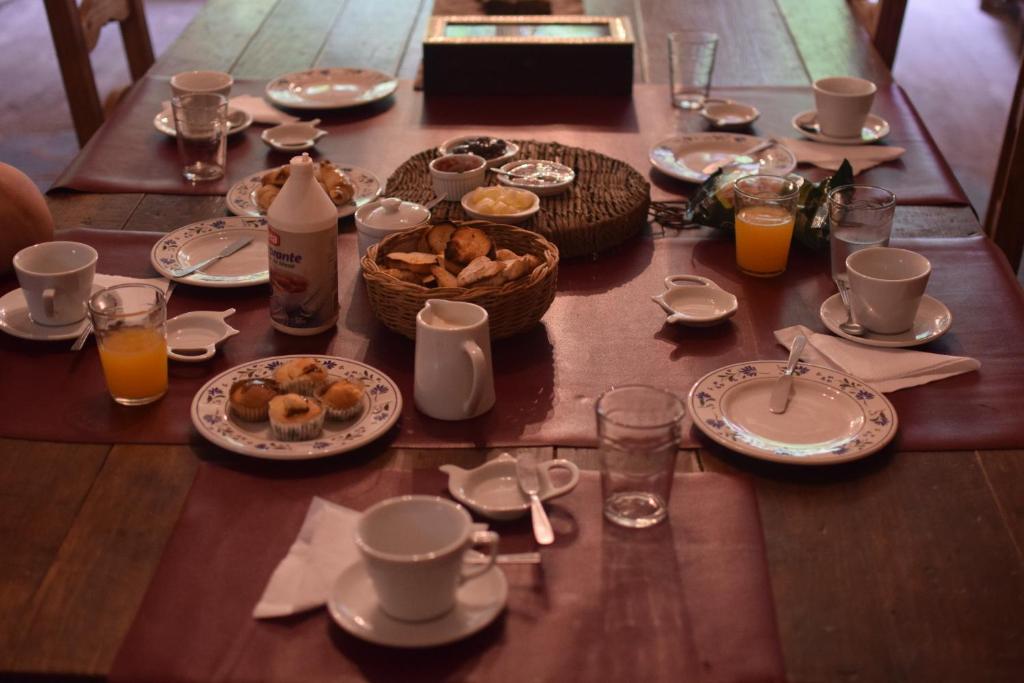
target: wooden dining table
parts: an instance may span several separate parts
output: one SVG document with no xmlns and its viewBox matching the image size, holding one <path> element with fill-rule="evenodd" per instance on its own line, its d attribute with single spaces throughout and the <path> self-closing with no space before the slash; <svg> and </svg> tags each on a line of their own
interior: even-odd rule
<svg viewBox="0 0 1024 683">
<path fill-rule="evenodd" d="M 804 468 L 752 460 L 705 441 L 678 454 L 679 473 L 717 472 L 749 480 L 756 495 L 785 678 L 795 681 L 1020 680 L 1024 657 L 1024 427 L 1017 442 L 995 450 L 967 447 L 913 451 L 891 448 L 866 459 L 835 466 Z M 636 31 L 634 102 L 646 103 L 629 116 L 594 120 L 573 116 L 571 100 L 564 119 L 527 120 L 533 101 L 521 98 L 514 116 L 500 114 L 493 105 L 453 108 L 411 87 L 422 57 L 421 37 L 433 8 L 429 0 L 398 0 L 376 3 L 335 0 L 209 0 L 195 20 L 147 74 L 157 80 L 187 69 L 226 69 L 239 81 L 260 81 L 313 66 L 359 65 L 402 78 L 398 103 L 386 114 L 353 119 L 350 146 L 336 138 L 348 161 L 386 174 L 430 141 L 485 127 L 504 135 L 542 130 L 554 140 L 593 147 L 622 158 L 651 180 L 653 200 L 680 200 L 683 186 L 648 169 L 647 146 L 677 114 L 652 119 L 645 104 L 657 95 L 668 107 L 666 31 L 696 27 L 721 34 L 713 88 L 739 94 L 765 89 L 806 90 L 814 79 L 839 74 L 863 76 L 888 89 L 893 79 L 841 0 L 693 0 L 686 2 L 592 0 L 581 3 L 588 14 L 629 16 Z M 59 440 L 2 438 L 0 442 L 0 676 L 16 681 L 26 677 L 105 678 L 135 620 L 202 466 L 238 468 L 237 458 L 195 438 L 188 443 L 71 443 Z M 46 197 L 58 227 L 166 233 L 190 222 L 226 214 L 224 195 L 58 191 Z M 893 233 L 897 239 L 931 237 L 957 240 L 980 234 L 977 217 L 963 201 L 938 201 L 898 206 Z M 356 460 L 365 471 L 424 472 L 444 463 L 479 464 L 503 451 L 499 448 L 385 448 Z M 591 473 L 599 468 L 596 449 L 547 445 L 529 445 L 541 458 L 565 457 Z M 1001 342 L 1023 361 L 1020 338 Z M 391 119 L 387 141 L 372 135 Z M 1009 316 L 1022 311 L 1018 292 Z"/>
</svg>

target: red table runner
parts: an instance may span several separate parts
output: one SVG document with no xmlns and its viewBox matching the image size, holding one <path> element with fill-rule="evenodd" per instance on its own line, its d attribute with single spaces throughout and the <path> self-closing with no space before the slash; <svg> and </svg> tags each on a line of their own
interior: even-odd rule
<svg viewBox="0 0 1024 683">
<path fill-rule="evenodd" d="M 630 163 L 654 184 L 653 199 L 662 200 L 690 194 L 694 187 L 651 169 L 648 159 L 649 148 L 674 130 L 693 132 L 707 129 L 707 124 L 697 114 L 682 114 L 670 106 L 667 85 L 636 84 L 632 98 L 588 97 L 546 97 L 541 108 L 533 98 L 437 96 L 426 98 L 403 82 L 395 96 L 372 105 L 349 110 L 317 112 L 330 134 L 318 144 L 317 152 L 333 161 L 358 166 L 374 172 L 382 181 L 409 157 L 452 136 L 479 133 L 556 142 L 596 150 Z M 223 194 L 239 179 L 286 161 L 292 155 L 273 151 L 259 140 L 260 124 L 229 139 L 226 180 L 192 185 L 183 180 L 174 140 L 155 130 L 151 121 L 170 94 L 166 78 L 149 77 L 141 80 L 114 114 L 64 172 L 53 187 L 93 192 L 139 192 L 185 194 Z M 897 194 L 900 204 L 967 204 L 966 198 L 903 91 L 897 86 L 879 89 L 874 111 L 888 120 L 893 130 L 886 142 L 907 148 L 902 159 L 868 170 L 857 177 L 858 182 L 886 186 Z M 750 132 L 777 137 L 797 135 L 790 125 L 791 116 L 814 106 L 809 88 L 749 88 L 717 91 L 716 95 L 736 98 L 756 105 L 763 114 Z M 236 81 L 233 94 L 262 94 L 264 82 Z M 798 172 L 816 180 L 830 173 L 803 165 Z"/>
<path fill-rule="evenodd" d="M 314 494 L 359 510 L 387 497 L 408 493 L 443 494 L 445 478 L 437 471 L 398 472 L 367 467 L 342 468 L 340 463 L 270 463 L 237 471 L 203 463 L 181 517 L 109 677 L 114 681 L 441 681 L 629 680 L 646 681 L 782 681 L 784 675 L 756 500 L 751 487 L 742 479 L 707 473 L 676 475 L 669 522 L 645 531 L 624 530 L 602 521 L 598 475 L 585 472 L 575 492 L 548 505 L 556 532 L 556 544 L 543 550 L 543 566 L 503 566 L 510 585 L 508 607 L 495 623 L 462 642 L 438 648 L 399 651 L 362 642 L 337 628 L 323 609 L 284 619 L 256 621 L 250 615 L 271 573 L 294 540 Z M 533 549 L 528 519 L 491 525 L 502 537 L 501 552 Z"/>
<path fill-rule="evenodd" d="M 696 379 L 721 366 L 745 360 L 785 358 L 785 350 L 774 341 L 773 330 L 799 323 L 824 332 L 817 313 L 821 302 L 833 293 L 825 255 L 794 249 L 786 274 L 769 280 L 744 276 L 735 269 L 732 243 L 709 231 L 688 231 L 677 237 L 638 238 L 595 259 L 561 263 L 557 297 L 539 326 L 528 332 L 493 344 L 497 404 L 490 413 L 470 421 L 444 422 L 421 415 L 412 404 L 414 343 L 386 329 L 373 318 L 355 258 L 355 234 L 346 230 L 340 240 L 342 316 L 337 332 L 306 338 L 278 334 L 268 326 L 266 286 L 226 291 L 179 285 L 170 301 L 170 316 L 190 310 L 239 309 L 229 322 L 243 333 L 227 340 L 212 360 L 197 364 L 171 363 L 171 384 L 167 397 L 149 406 L 129 408 L 116 405 L 107 397 L 94 344 L 77 353 L 69 352 L 70 342 L 34 343 L 1 334 L 0 437 L 77 442 L 201 443 L 187 416 L 193 395 L 211 376 L 240 363 L 267 356 L 294 353 L 325 353 L 366 361 L 395 379 L 406 401 L 401 420 L 388 438 L 393 446 L 428 447 L 545 445 L 594 446 L 593 400 L 612 384 L 632 382 L 662 386 L 684 396 Z M 928 292 L 949 306 L 954 320 L 951 331 L 924 350 L 979 358 L 981 371 L 889 394 L 900 418 L 897 450 L 949 450 L 1024 447 L 1024 374 L 1018 341 L 1024 337 L 1024 297 L 1002 254 L 984 237 L 898 240 L 895 244 L 923 252 L 934 264 Z M 648 299 L 663 289 L 665 275 L 690 272 L 712 278 L 739 298 L 739 313 L 724 325 L 700 329 L 664 325 L 665 313 Z M 99 273 L 151 276 L 147 253 L 158 234 L 78 230 L 65 232 L 62 237 L 89 242 L 100 251 Z M 691 448 L 706 442 L 688 428 L 684 444 Z M 14 285 L 10 277 L 0 292 Z"/>
</svg>

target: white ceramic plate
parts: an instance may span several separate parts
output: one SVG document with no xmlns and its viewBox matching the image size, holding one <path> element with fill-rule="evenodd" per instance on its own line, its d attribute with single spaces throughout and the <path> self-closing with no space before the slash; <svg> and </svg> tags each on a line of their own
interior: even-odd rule
<svg viewBox="0 0 1024 683">
<path fill-rule="evenodd" d="M 22 289 L 18 288 L 0 297 L 0 329 L 13 336 L 34 341 L 54 341 L 76 339 L 84 330 L 88 324 L 87 318 L 68 325 L 56 326 L 39 325 L 30 318 L 27 303 Z M 94 284 L 93 292 L 99 291 L 103 287 Z"/>
<path fill-rule="evenodd" d="M 734 364 L 713 371 L 696 382 L 688 395 L 688 409 L 695 425 L 710 438 L 729 449 L 759 459 L 790 464 L 809 465 L 833 464 L 862 458 L 874 453 L 889 443 L 896 434 L 898 422 L 895 410 L 887 398 L 878 391 L 853 377 L 829 368 L 801 363 L 796 368 L 790 402 L 785 413 L 777 414 L 769 410 L 769 400 L 775 381 L 786 367 L 785 361 L 754 361 Z"/>
<path fill-rule="evenodd" d="M 353 199 L 348 203 L 337 207 L 339 218 L 351 215 L 361 206 L 378 198 L 382 190 L 381 181 L 372 173 L 364 169 L 352 166 L 338 165 L 337 168 L 346 175 L 355 188 Z M 256 201 L 255 194 L 262 184 L 261 178 L 270 168 L 242 179 L 231 187 L 226 196 L 226 204 L 229 211 L 237 216 L 263 216 Z"/>
<path fill-rule="evenodd" d="M 702 170 L 714 162 L 731 160 L 734 156 L 742 154 L 766 139 L 750 135 L 727 133 L 694 133 L 676 135 L 658 142 L 650 151 L 649 159 L 654 166 L 667 175 L 687 182 L 702 183 L 709 177 Z M 796 168 L 797 162 L 794 154 L 782 144 L 776 144 L 753 155 L 752 163 L 736 164 L 735 168 L 750 172 L 785 176 Z"/>
<path fill-rule="evenodd" d="M 228 113 L 228 135 L 232 135 L 240 132 L 250 127 L 253 122 L 253 117 L 248 113 L 239 109 L 229 108 Z M 173 119 L 172 111 L 168 108 L 163 110 L 156 115 L 153 122 L 156 129 L 160 132 L 171 137 L 176 137 L 176 130 Z"/>
<path fill-rule="evenodd" d="M 496 167 L 506 163 L 517 155 L 519 151 L 519 146 L 512 142 L 498 137 L 507 144 L 505 153 L 499 156 L 488 159 L 485 158 L 487 168 Z M 485 137 L 489 138 L 494 136 L 480 134 L 478 135 L 465 135 L 452 138 L 445 141 L 438 147 L 439 154 L 444 155 L 451 153 L 451 149 L 460 143 L 478 138 Z"/>
<path fill-rule="evenodd" d="M 291 355 L 266 358 L 242 364 L 223 372 L 206 383 L 195 395 L 190 410 L 193 424 L 202 436 L 217 445 L 240 454 L 262 459 L 297 460 L 321 458 L 353 450 L 374 441 L 388 431 L 397 421 L 402 409 L 402 397 L 396 384 L 389 377 L 372 367 L 357 361 L 332 356 L 314 355 Z M 268 422 L 244 422 L 228 414 L 227 401 L 231 385 L 236 381 L 252 377 L 270 378 L 276 368 L 294 358 L 314 358 L 326 368 L 330 376 L 357 381 L 364 385 L 363 409 L 357 417 L 344 421 L 326 420 L 322 434 L 315 440 L 291 442 L 274 439 Z"/>
<path fill-rule="evenodd" d="M 890 132 L 889 123 L 884 119 L 874 114 L 868 114 L 861 133 L 861 137 L 849 138 L 839 138 L 826 135 L 818 130 L 815 110 L 810 110 L 797 114 L 792 120 L 792 126 L 806 137 L 814 141 L 832 144 L 849 145 L 862 145 L 877 142 L 885 138 Z"/>
<path fill-rule="evenodd" d="M 264 92 L 271 101 L 281 106 L 296 109 L 330 109 L 345 108 L 363 105 L 385 98 L 395 92 L 398 82 L 395 78 L 375 70 L 347 68 L 314 69 L 286 74 L 276 78 L 267 84 Z"/>
<path fill-rule="evenodd" d="M 152 265 L 163 276 L 186 284 L 215 288 L 233 288 L 263 284 L 269 281 L 266 219 L 255 218 L 228 217 L 200 221 L 180 228 L 162 237 L 152 248 L 150 258 Z M 234 241 L 247 235 L 253 236 L 253 241 L 236 253 L 188 276 L 176 278 L 172 275 L 171 270 L 192 265 L 214 256 Z"/>
<path fill-rule="evenodd" d="M 357 562 L 344 570 L 338 578 L 327 601 L 329 613 L 338 626 L 355 637 L 380 645 L 410 648 L 430 647 L 455 642 L 478 632 L 495 620 L 504 608 L 508 594 L 507 580 L 500 568 L 493 567 L 479 577 L 462 584 L 456 591 L 456 606 L 443 616 L 428 621 L 412 622 L 394 619 L 380 609 L 374 587 L 363 563 Z"/>
<path fill-rule="evenodd" d="M 861 337 L 852 336 L 842 331 L 838 326 L 847 320 L 846 310 L 838 293 L 824 301 L 818 313 L 822 321 L 831 332 L 845 339 L 868 346 L 897 348 L 917 346 L 930 342 L 940 337 L 950 329 L 952 322 L 952 314 L 942 302 L 928 295 L 923 297 L 911 329 L 901 334 L 880 334 L 868 331 Z"/>
</svg>

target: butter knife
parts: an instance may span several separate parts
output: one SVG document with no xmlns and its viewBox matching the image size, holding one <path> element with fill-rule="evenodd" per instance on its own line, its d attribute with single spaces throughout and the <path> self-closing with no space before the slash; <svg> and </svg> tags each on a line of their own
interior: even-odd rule
<svg viewBox="0 0 1024 683">
<path fill-rule="evenodd" d="M 170 271 L 174 278 L 179 278 L 184 277 L 191 274 L 200 269 L 231 255 L 235 253 L 253 241 L 253 236 L 247 236 L 237 240 L 226 247 L 216 255 L 193 265 L 183 268 L 175 269 Z"/>
<path fill-rule="evenodd" d="M 747 157 L 765 150 L 777 144 L 776 139 L 766 139 L 758 144 L 738 154 L 711 162 L 702 169 L 701 173 L 710 176 L 720 169 L 735 164 L 740 158 Z"/>
<path fill-rule="evenodd" d="M 542 545 L 548 545 L 553 543 L 554 537 L 552 527 L 541 502 L 539 498 L 540 484 L 535 453 L 530 452 L 519 453 L 516 463 L 516 472 L 520 488 L 530 499 L 531 516 L 534 535 L 537 542 Z"/>
<path fill-rule="evenodd" d="M 793 341 L 787 365 L 781 377 L 775 383 L 770 398 L 769 409 L 772 413 L 781 414 L 785 412 L 788 406 L 793 379 L 793 375 L 801 353 L 807 341 L 805 336 L 799 334 Z"/>
</svg>

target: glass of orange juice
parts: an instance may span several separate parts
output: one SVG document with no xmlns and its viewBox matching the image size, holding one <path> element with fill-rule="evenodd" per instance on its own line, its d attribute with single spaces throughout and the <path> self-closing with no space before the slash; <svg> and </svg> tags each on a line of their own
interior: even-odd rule
<svg viewBox="0 0 1024 683">
<path fill-rule="evenodd" d="M 109 392 L 117 403 L 131 406 L 151 403 L 159 399 L 166 393 L 168 385 L 168 366 L 166 336 L 166 301 L 164 293 L 157 287 L 139 282 L 114 286 L 97 292 L 89 299 L 89 313 L 97 340 L 101 363 Z"/>
<path fill-rule="evenodd" d="M 735 230 L 737 266 L 743 273 L 760 277 L 771 277 L 779 275 L 785 271 L 793 232 L 799 187 L 792 178 L 768 175 L 753 175 L 738 179 L 734 185 Z"/>
</svg>

